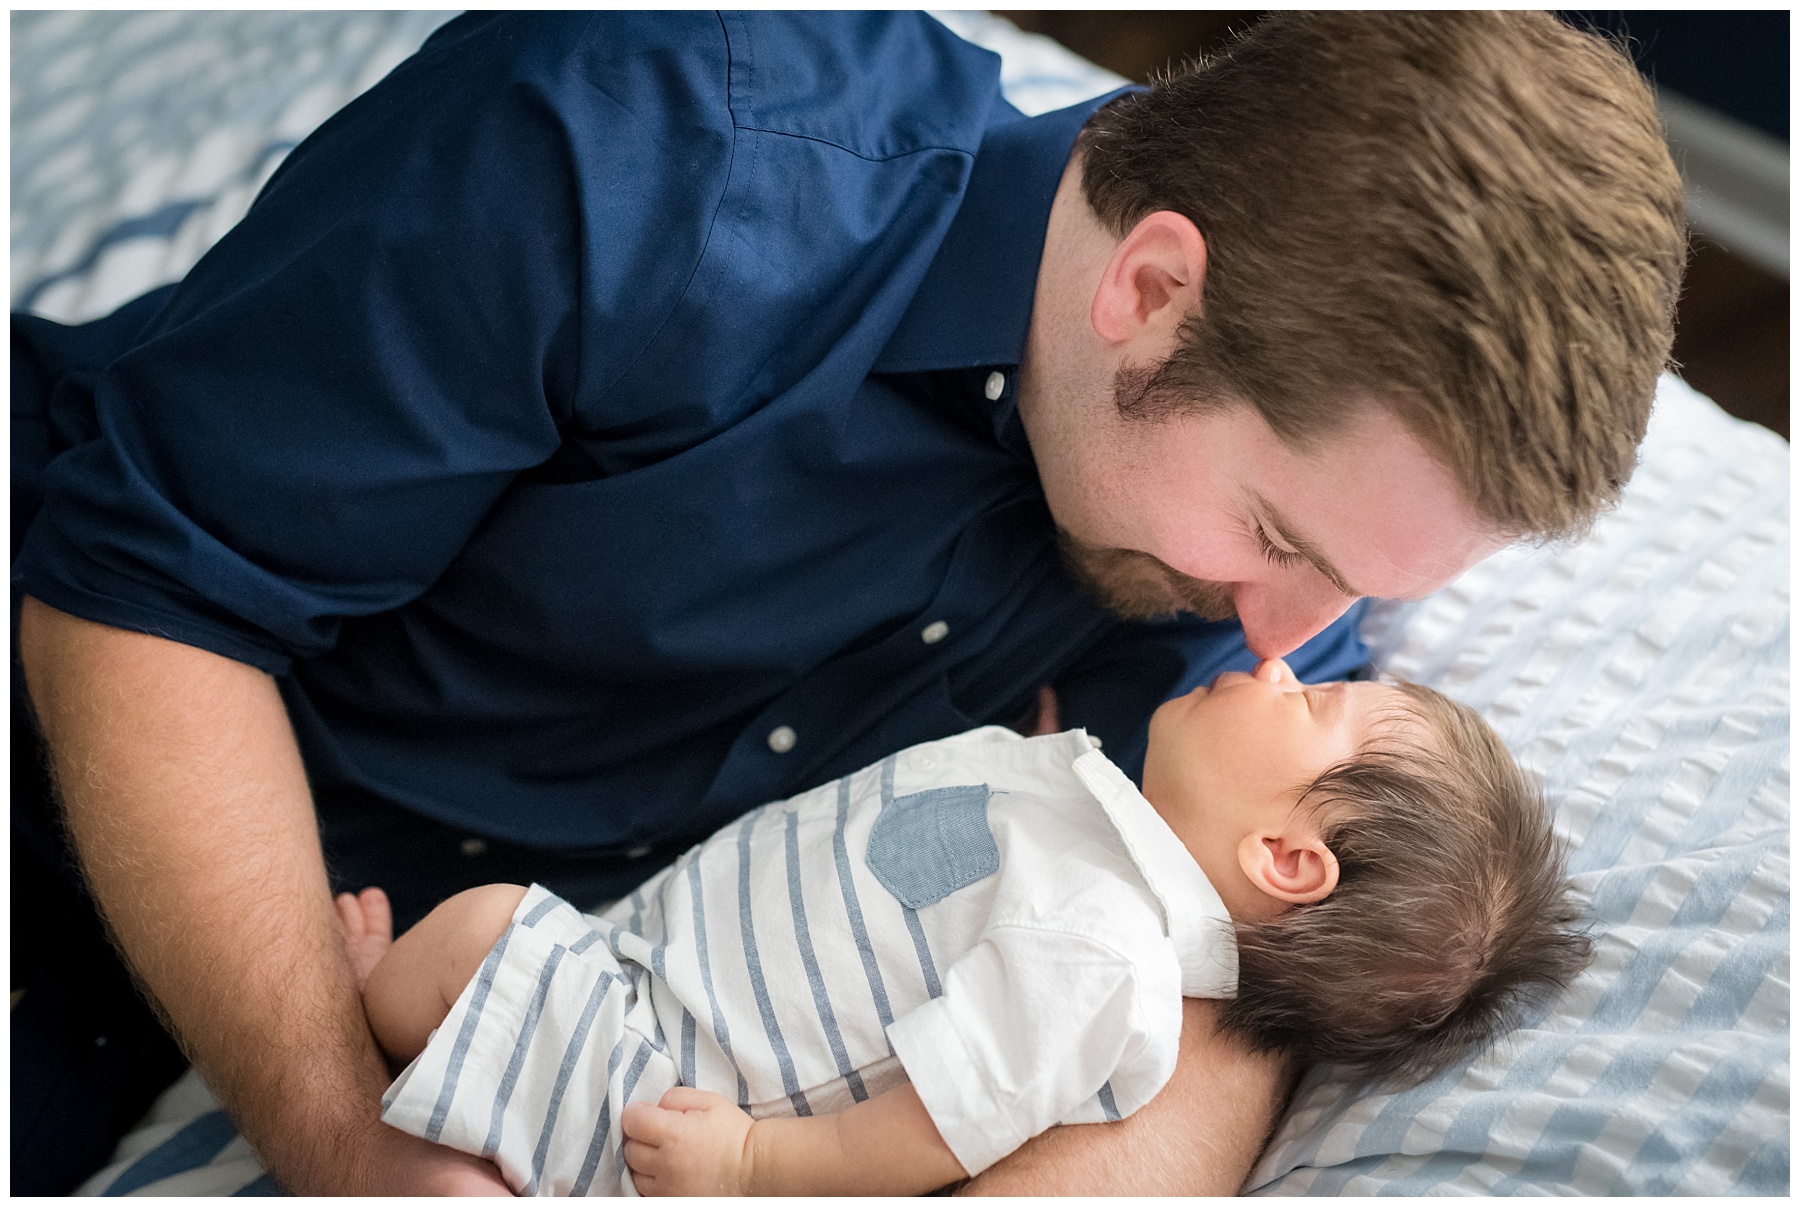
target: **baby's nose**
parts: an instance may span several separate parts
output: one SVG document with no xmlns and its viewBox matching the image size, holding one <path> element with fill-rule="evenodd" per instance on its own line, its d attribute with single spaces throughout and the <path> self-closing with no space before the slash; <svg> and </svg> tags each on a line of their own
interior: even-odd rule
<svg viewBox="0 0 1800 1207">
<path fill-rule="evenodd" d="M 1254 678 L 1275 685 L 1291 684 L 1297 682 L 1296 677 L 1287 663 L 1282 658 L 1271 658 L 1260 661 L 1251 673 Z"/>
</svg>

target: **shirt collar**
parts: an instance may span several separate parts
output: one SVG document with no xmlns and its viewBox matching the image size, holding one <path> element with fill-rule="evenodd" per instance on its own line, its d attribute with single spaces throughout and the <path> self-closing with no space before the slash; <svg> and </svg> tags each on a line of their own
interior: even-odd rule
<svg viewBox="0 0 1800 1207">
<path fill-rule="evenodd" d="M 1134 864 L 1160 902 L 1182 971 L 1182 990 L 1184 997 L 1235 998 L 1238 981 L 1237 952 L 1230 916 L 1220 896 L 1184 844 L 1120 769 L 1085 741 L 1088 750 L 1073 760 L 1072 768 L 1099 801 L 1120 834 Z"/>
<path fill-rule="evenodd" d="M 1088 117 L 1122 90 L 1032 118 L 1019 117 L 990 127 L 979 148 L 960 207 L 918 289 L 874 367 L 876 373 L 905 373 L 1017 364 L 1023 354 L 1051 204 L 1076 138 Z"/>
</svg>

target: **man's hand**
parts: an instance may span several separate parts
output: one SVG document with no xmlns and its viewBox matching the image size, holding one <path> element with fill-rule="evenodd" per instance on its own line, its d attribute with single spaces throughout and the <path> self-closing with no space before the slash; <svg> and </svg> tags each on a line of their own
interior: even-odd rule
<svg viewBox="0 0 1800 1207">
<path fill-rule="evenodd" d="M 240 1130 L 281 1184 L 295 1194 L 416 1194 L 431 1190 L 506 1193 L 493 1166 L 401 1134 L 379 1122 L 379 1099 L 389 1077 L 367 1023 L 325 871 L 303 765 L 274 679 L 255 668 L 173 641 L 82 621 L 27 597 L 20 613 L 19 646 L 30 694 L 46 739 L 71 836 L 92 892 L 125 957 Z"/>
<path fill-rule="evenodd" d="M 638 1191 L 645 1196 L 683 1195 L 741 1195 L 754 1193 L 753 1120 L 727 1098 L 703 1090 L 677 1086 L 664 1093 L 658 1105 L 632 1103 L 625 1106 L 619 1119 L 626 1139 L 622 1150 Z"/>
</svg>

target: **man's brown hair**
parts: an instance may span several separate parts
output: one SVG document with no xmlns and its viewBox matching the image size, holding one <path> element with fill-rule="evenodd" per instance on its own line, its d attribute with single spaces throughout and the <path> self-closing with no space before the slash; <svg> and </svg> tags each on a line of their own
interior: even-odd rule
<svg viewBox="0 0 1800 1207">
<path fill-rule="evenodd" d="M 1181 347 L 1165 364 L 1121 370 L 1120 408 L 1149 418 L 1245 400 L 1291 445 L 1310 448 L 1370 399 L 1386 404 L 1452 470 L 1474 508 L 1508 536 L 1576 534 L 1617 497 L 1633 469 L 1658 374 L 1666 363 L 1686 243 L 1680 186 L 1651 96 L 1628 58 L 1608 42 L 1540 12 L 1332 12 L 1283 12 L 1261 21 L 1223 53 L 1107 105 L 1082 134 L 1084 196 L 1099 219 L 1121 237 L 1149 212 L 1175 210 L 1194 222 L 1208 243 L 1202 305 L 1183 327 Z"/>
<path fill-rule="evenodd" d="M 1571 980 L 1585 966 L 1591 950 L 1566 884 L 1563 861 L 1541 794 L 1490 728 L 1471 709 L 1428 689 L 1402 683 L 1408 716 L 1399 738 L 1329 769 L 1306 789 L 1299 806 L 1320 817 L 1322 836 L 1339 861 L 1339 884 L 1321 901 L 1290 908 L 1272 920 L 1236 922 L 1240 982 L 1238 996 L 1224 1007 L 1223 1022 L 1260 1049 L 1288 1051 L 1306 1062 L 1337 1061 L 1353 1076 L 1417 1081 L 1451 1067 L 1513 1024 L 1532 1000 Z"/>
</svg>

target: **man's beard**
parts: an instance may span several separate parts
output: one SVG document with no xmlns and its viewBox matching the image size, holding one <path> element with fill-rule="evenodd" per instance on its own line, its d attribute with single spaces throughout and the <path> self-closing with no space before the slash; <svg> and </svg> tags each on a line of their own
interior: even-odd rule
<svg viewBox="0 0 1800 1207">
<path fill-rule="evenodd" d="M 1058 527 L 1058 545 L 1065 568 L 1088 595 L 1124 620 L 1162 620 L 1186 611 L 1207 620 L 1226 620 L 1236 615 L 1229 586 L 1184 575 L 1149 554 L 1140 551 L 1087 544 Z"/>
</svg>

